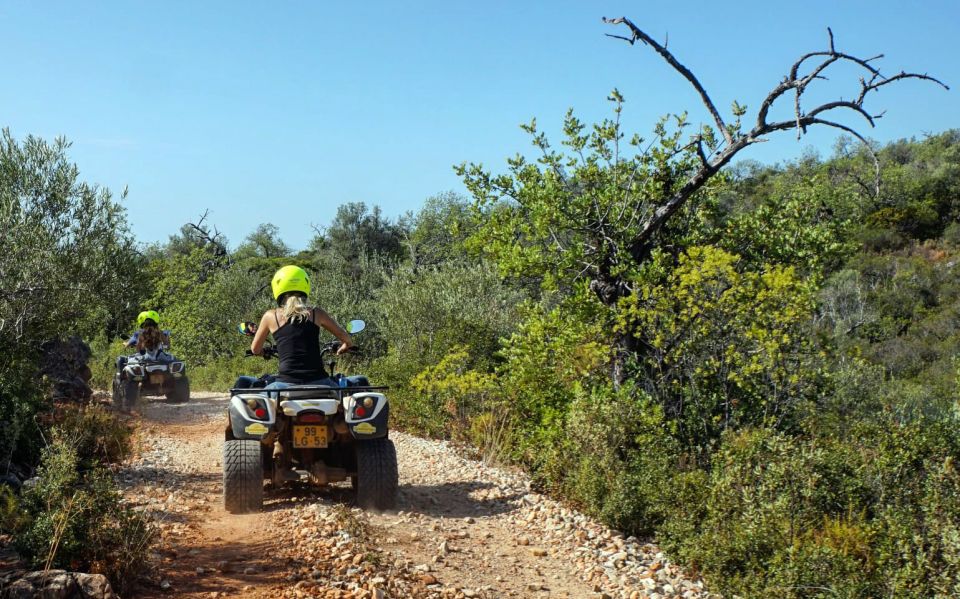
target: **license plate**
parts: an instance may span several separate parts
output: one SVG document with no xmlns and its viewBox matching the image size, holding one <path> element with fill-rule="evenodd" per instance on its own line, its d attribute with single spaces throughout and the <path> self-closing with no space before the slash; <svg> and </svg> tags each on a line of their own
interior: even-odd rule
<svg viewBox="0 0 960 599">
<path fill-rule="evenodd" d="M 164 382 L 164 374 L 149 374 L 149 380 L 151 384 L 158 385 Z"/>
<path fill-rule="evenodd" d="M 298 425 L 293 426 L 293 446 L 296 448 L 325 448 L 328 446 L 327 435 L 327 427 L 324 425 L 318 426 L 312 425 L 310 426 Z"/>
</svg>

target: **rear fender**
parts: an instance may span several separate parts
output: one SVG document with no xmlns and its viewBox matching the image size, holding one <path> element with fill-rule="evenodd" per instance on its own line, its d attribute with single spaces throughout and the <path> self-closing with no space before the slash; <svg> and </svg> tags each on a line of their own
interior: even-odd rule
<svg viewBox="0 0 960 599">
<path fill-rule="evenodd" d="M 240 393 L 232 396 L 228 410 L 232 432 L 235 439 L 244 439 L 263 440 L 276 426 L 276 399 L 268 397 L 264 394 L 258 393 Z M 248 399 L 253 399 L 266 408 L 267 414 L 265 419 L 257 419 L 247 404 Z"/>
<path fill-rule="evenodd" d="M 360 440 L 381 438 L 387 436 L 388 430 L 389 404 L 386 397 L 383 393 L 367 392 L 359 392 L 343 398 L 343 405 L 345 416 L 345 420 L 354 438 Z M 359 418 L 356 414 L 356 408 L 364 403 L 367 398 L 374 402 L 370 413 Z"/>
<path fill-rule="evenodd" d="M 340 403 L 337 399 L 327 398 L 318 398 L 314 399 L 285 399 L 280 402 L 280 407 L 284 415 L 295 418 L 300 412 L 307 411 L 319 411 L 329 416 L 337 413 Z"/>
</svg>

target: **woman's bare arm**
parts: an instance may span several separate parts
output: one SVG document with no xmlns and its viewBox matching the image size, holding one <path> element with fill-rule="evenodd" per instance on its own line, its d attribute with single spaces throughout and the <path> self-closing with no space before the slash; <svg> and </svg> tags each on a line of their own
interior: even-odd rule
<svg viewBox="0 0 960 599">
<path fill-rule="evenodd" d="M 272 332 L 270 327 L 271 321 L 269 317 L 272 311 L 266 311 L 263 315 L 250 347 L 252 353 L 256 355 L 260 355 L 268 335 Z"/>
<path fill-rule="evenodd" d="M 322 309 L 316 308 L 314 311 L 314 322 L 329 331 L 341 341 L 342 345 L 337 353 L 342 353 L 353 346 L 352 340 L 349 334 L 324 311 Z"/>
</svg>

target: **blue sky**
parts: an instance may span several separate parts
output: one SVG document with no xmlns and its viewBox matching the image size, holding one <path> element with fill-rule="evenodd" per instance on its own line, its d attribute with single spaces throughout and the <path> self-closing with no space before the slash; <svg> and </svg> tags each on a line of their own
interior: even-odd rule
<svg viewBox="0 0 960 599">
<path fill-rule="evenodd" d="M 546 131 L 555 132 L 569 106 L 588 122 L 608 115 L 607 93 L 616 86 L 626 96 L 625 121 L 630 128 L 645 135 L 660 114 L 688 109 L 696 123 L 704 118 L 693 90 L 652 51 L 607 38 L 600 17 L 626 15 L 659 40 L 669 34 L 669 48 L 700 77 L 717 104 L 725 108 L 735 98 L 753 108 L 799 54 L 826 46 L 826 26 L 832 26 L 839 49 L 866 55 L 884 52 L 883 71 L 925 70 L 960 88 L 960 1 L 932 0 L 910 3 L 885 0 L 740 1 L 608 2 L 270 2 L 37 2 L 0 0 L 0 123 L 17 136 L 67 137 L 83 177 L 118 191 L 129 186 L 126 204 L 135 234 L 143 241 L 162 240 L 209 207 L 213 221 L 235 245 L 260 222 L 274 222 L 290 245 L 304 247 L 312 235 L 311 225 L 328 224 L 338 204 L 355 200 L 381 205 L 389 216 L 417 209 L 426 197 L 447 190 L 464 189 L 450 167 L 465 160 L 503 171 L 506 156 L 529 151 L 529 140 L 517 126 L 535 116 Z M 887 112 L 869 136 L 882 141 L 960 127 L 960 94 L 909 81 L 874 96 L 871 109 Z M 742 157 L 772 163 L 796 157 L 811 147 L 829 155 L 836 133 L 820 130 L 798 142 L 790 132 L 744 153 Z M 823 90 L 850 97 L 856 90 L 839 70 Z"/>
</svg>

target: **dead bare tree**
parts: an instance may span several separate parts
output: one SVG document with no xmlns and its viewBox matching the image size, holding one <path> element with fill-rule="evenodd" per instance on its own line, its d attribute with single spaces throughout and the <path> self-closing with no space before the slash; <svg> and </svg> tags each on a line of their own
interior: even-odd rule
<svg viewBox="0 0 960 599">
<path fill-rule="evenodd" d="M 629 254 L 638 262 L 642 262 L 649 253 L 657 233 L 678 210 L 712 177 L 741 151 L 773 133 L 794 129 L 800 138 L 809 126 L 817 125 L 834 128 L 848 133 L 870 147 L 865 137 L 854 128 L 834 120 L 832 115 L 842 111 L 849 111 L 862 117 L 871 128 L 884 113 L 874 114 L 867 110 L 864 103 L 868 95 L 887 85 L 908 79 L 925 80 L 949 89 L 943 82 L 929 75 L 903 71 L 893 76 L 885 76 L 872 63 L 882 58 L 882 54 L 867 58 L 862 58 L 836 50 L 832 31 L 828 27 L 829 49 L 806 53 L 794 62 L 787 74 L 766 96 L 761 103 L 753 127 L 745 132 L 740 125 L 746 110 L 735 107 L 735 123 L 726 122 L 697 76 L 667 49 L 625 17 L 609 19 L 604 17 L 602 22 L 616 26 L 624 26 L 630 35 L 606 34 L 610 37 L 624 40 L 633 45 L 639 41 L 652 48 L 693 86 L 723 139 L 712 148 L 707 143 L 711 136 L 702 131 L 694 140 L 701 165 L 677 191 L 664 201 L 643 223 L 629 247 Z M 802 103 L 803 95 L 815 81 L 827 79 L 824 75 L 828 68 L 839 63 L 851 64 L 863 69 L 858 91 L 852 100 L 839 99 L 808 109 Z M 789 95 L 793 96 L 793 119 L 770 122 L 768 118 L 775 103 Z M 874 191 L 879 189 L 879 163 L 874 155 L 877 177 Z M 809 71 L 801 73 L 806 65 L 810 65 Z"/>
<path fill-rule="evenodd" d="M 203 261 L 197 277 L 198 282 L 203 283 L 215 272 L 227 268 L 233 263 L 223 234 L 214 226 L 209 226 L 204 224 L 209 215 L 209 210 L 205 210 L 196 223 L 188 221 L 187 225 L 195 232 L 196 239 L 201 242 L 210 257 Z"/>
<path fill-rule="evenodd" d="M 229 255 L 223 234 L 219 232 L 215 225 L 211 228 L 204 225 L 204 221 L 209 217 L 209 210 L 205 210 L 201 216 L 197 223 L 190 222 L 186 223 L 195 231 L 198 238 L 206 244 L 214 256 L 221 259 L 226 259 Z"/>
</svg>

